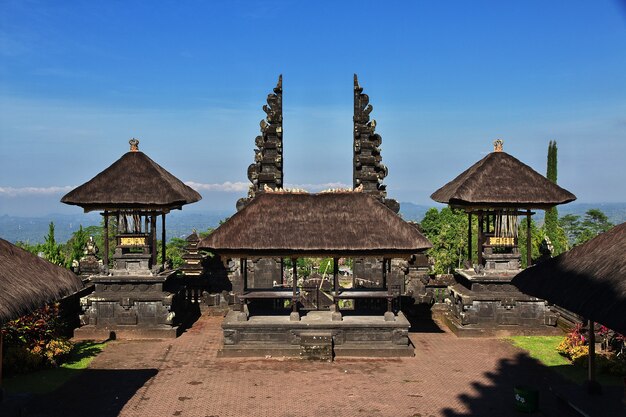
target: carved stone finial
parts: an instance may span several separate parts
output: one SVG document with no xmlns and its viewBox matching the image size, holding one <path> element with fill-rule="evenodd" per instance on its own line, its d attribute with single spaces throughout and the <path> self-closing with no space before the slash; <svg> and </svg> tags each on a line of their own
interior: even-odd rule
<svg viewBox="0 0 626 417">
<path fill-rule="evenodd" d="M 494 152 L 502 152 L 503 150 L 503 140 L 499 139 L 497 139 L 493 142 L 494 146 Z"/>
<path fill-rule="evenodd" d="M 267 103 L 262 107 L 267 116 L 260 121 L 260 128 L 261 134 L 255 138 L 255 144 L 256 146 L 254 163 L 249 166 L 248 171 L 248 177 L 251 183 L 247 198 L 240 199 L 237 203 L 237 209 L 239 210 L 245 206 L 249 200 L 253 198 L 257 193 L 262 192 L 268 188 L 275 190 L 283 187 L 283 162 L 282 155 L 283 151 L 282 136 L 283 138 L 282 113 L 282 73 L 278 78 L 277 85 L 267 97 Z"/>
<path fill-rule="evenodd" d="M 388 172 L 386 166 L 382 163 L 382 159 L 380 146 L 382 142 L 381 136 L 375 132 L 376 126 L 376 121 L 369 118 L 373 108 L 369 101 L 368 95 L 363 93 L 363 89 L 359 84 L 357 74 L 354 74 L 354 111 L 353 122 L 354 126 L 353 135 L 353 189 L 359 188 L 365 193 L 372 195 L 391 208 L 397 213 L 399 206 L 397 202 L 386 198 L 386 186 L 382 183 Z"/>
<path fill-rule="evenodd" d="M 133 138 L 129 140 L 130 147 L 130 151 L 133 152 L 137 152 L 138 150 L 139 140 L 135 138 Z"/>
</svg>

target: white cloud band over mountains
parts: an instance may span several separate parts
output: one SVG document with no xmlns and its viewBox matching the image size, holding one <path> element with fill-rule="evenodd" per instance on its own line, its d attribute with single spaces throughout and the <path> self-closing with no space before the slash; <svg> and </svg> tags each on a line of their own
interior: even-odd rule
<svg viewBox="0 0 626 417">
<path fill-rule="evenodd" d="M 68 185 L 66 186 L 32 187 L 0 187 L 0 197 L 11 197 L 57 195 L 65 194 L 76 187 Z M 228 181 L 221 183 L 200 183 L 192 181 L 188 181 L 184 183 L 199 192 L 205 191 L 214 192 L 247 192 L 250 183 L 246 182 L 234 182 Z M 293 188 L 315 192 L 331 188 L 350 188 L 350 185 L 339 182 L 329 182 L 331 183 L 309 184 L 286 184 L 286 188 L 292 189 Z"/>
<path fill-rule="evenodd" d="M 0 187 L 0 196 L 9 197 L 16 197 L 34 195 L 48 195 L 63 194 L 68 192 L 72 190 L 76 186 L 50 186 L 48 187 Z"/>
</svg>

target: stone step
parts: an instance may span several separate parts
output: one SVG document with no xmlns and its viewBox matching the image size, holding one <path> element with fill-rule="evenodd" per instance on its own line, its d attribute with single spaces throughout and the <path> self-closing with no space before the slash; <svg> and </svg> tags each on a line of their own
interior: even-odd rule
<svg viewBox="0 0 626 417">
<path fill-rule="evenodd" d="M 300 336 L 300 356 L 302 359 L 326 361 L 332 361 L 333 355 L 333 339 L 332 332 L 302 332 Z"/>
</svg>

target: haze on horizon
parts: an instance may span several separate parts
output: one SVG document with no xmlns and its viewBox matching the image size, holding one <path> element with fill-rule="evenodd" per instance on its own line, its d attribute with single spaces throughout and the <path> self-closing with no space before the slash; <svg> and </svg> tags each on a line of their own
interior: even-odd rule
<svg viewBox="0 0 626 417">
<path fill-rule="evenodd" d="M 284 94 L 284 168 L 286 184 L 314 190 L 352 184 L 352 74 L 356 73 L 375 110 L 371 114 L 383 139 L 382 158 L 390 173 L 385 180 L 390 198 L 433 206 L 430 194 L 488 153 L 495 138 L 504 139 L 504 150 L 544 175 L 548 142 L 556 139 L 559 148 L 558 183 L 578 196 L 578 202 L 626 202 L 626 2 L 622 0 L 495 2 L 491 1 L 391 2 L 360 1 L 330 2 L 255 1 L 63 2 L 0 0 L 0 215 L 44 215 L 50 213 L 80 213 L 80 209 L 59 204 L 60 196 L 98 174 L 128 150 L 128 138 L 139 137 L 141 151 L 204 195 L 202 201 L 185 210 L 231 210 L 247 188 L 246 168 L 253 161 L 254 138 L 258 133 L 266 97 L 282 73 Z"/>
</svg>

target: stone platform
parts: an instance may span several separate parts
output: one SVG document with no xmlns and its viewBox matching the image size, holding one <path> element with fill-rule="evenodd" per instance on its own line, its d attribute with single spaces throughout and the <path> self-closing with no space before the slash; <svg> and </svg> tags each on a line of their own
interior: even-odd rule
<svg viewBox="0 0 626 417">
<path fill-rule="evenodd" d="M 224 343 L 218 354 L 224 357 L 253 357 L 276 356 L 298 357 L 310 359 L 332 360 L 332 357 L 352 356 L 359 357 L 405 357 L 414 355 L 414 350 L 408 337 L 410 324 L 402 312 L 399 312 L 394 321 L 386 321 L 383 315 L 370 316 L 344 315 L 341 321 L 332 321 L 332 313 L 328 311 L 312 311 L 301 317 L 301 321 L 292 321 L 289 316 L 252 316 L 246 321 L 239 321 L 239 312 L 231 311 L 226 316 L 222 324 L 224 335 Z"/>
<path fill-rule="evenodd" d="M 458 336 L 495 336 L 528 335 L 560 333 L 556 327 L 556 320 L 558 316 L 544 300 L 524 294 L 511 284 L 511 280 L 521 270 L 498 270 L 477 273 L 473 270 L 459 270 L 455 270 L 455 283 L 448 287 L 451 303 L 448 310 L 443 318 L 447 326 Z"/>
<path fill-rule="evenodd" d="M 74 339 L 88 339 L 101 340 L 111 338 L 125 339 L 152 338 L 175 338 L 177 334 L 177 323 L 181 320 L 175 320 L 177 304 L 181 304 L 182 296 L 176 288 L 168 285 L 175 276 L 175 271 L 165 271 L 159 274 L 151 275 L 99 275 L 90 277 L 95 287 L 94 293 L 80 299 L 83 313 L 80 317 L 82 326 L 74 331 Z"/>
</svg>

